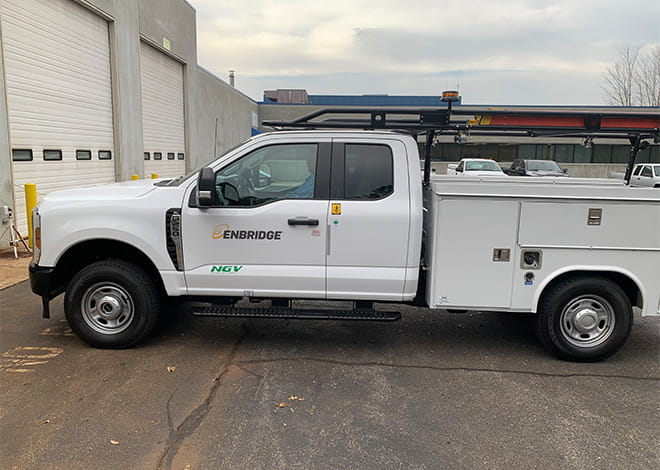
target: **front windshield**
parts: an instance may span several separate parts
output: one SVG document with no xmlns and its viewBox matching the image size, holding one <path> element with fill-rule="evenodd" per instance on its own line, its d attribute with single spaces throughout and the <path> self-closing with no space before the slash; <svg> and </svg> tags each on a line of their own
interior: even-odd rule
<svg viewBox="0 0 660 470">
<path fill-rule="evenodd" d="M 555 161 L 528 161 L 528 170 L 533 171 L 559 172 L 561 172 L 561 169 Z"/>
<path fill-rule="evenodd" d="M 467 161 L 465 167 L 466 171 L 496 171 L 498 172 L 502 170 L 497 163 L 493 161 L 489 160 L 482 161 Z"/>
</svg>

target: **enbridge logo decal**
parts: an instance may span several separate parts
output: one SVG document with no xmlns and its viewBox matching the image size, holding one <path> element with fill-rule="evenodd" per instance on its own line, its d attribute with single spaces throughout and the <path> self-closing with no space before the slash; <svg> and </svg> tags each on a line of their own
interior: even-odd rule
<svg viewBox="0 0 660 470">
<path fill-rule="evenodd" d="M 262 230 L 231 230 L 229 224 L 220 224 L 215 226 L 211 235 L 212 239 L 218 240 L 223 239 L 250 240 L 281 240 L 282 231 Z"/>
<path fill-rule="evenodd" d="M 216 226 L 215 226 L 212 233 L 212 238 L 215 239 L 220 239 L 224 237 L 224 233 L 230 229 L 229 225 L 227 224 L 221 224 Z"/>
</svg>

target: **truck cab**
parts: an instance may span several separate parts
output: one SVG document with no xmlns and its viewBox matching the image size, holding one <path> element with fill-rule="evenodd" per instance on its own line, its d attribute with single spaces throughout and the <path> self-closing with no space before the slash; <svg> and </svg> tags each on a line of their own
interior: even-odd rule
<svg viewBox="0 0 660 470">
<path fill-rule="evenodd" d="M 630 181 L 630 186 L 637 187 L 643 187 L 660 188 L 660 164 L 643 163 L 645 164 L 637 164 L 632 173 Z"/>
<path fill-rule="evenodd" d="M 184 272 L 189 295 L 221 296 L 290 297 L 322 299 L 357 299 L 391 301 L 411 300 L 416 292 L 422 218 L 421 197 L 421 180 L 414 140 L 408 136 L 385 133 L 367 137 L 360 133 L 282 132 L 255 139 L 233 156 L 214 163 L 204 173 L 199 183 L 209 194 L 209 198 L 196 199 L 197 184 L 189 184 L 185 194 L 181 217 L 183 239 L 182 258 L 185 262 Z"/>
</svg>

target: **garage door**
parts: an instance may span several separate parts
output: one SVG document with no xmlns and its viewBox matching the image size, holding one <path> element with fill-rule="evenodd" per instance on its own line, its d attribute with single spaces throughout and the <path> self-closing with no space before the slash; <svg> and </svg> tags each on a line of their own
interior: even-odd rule
<svg viewBox="0 0 660 470">
<path fill-rule="evenodd" d="M 70 0 L 0 0 L 7 100 L 17 221 L 20 230 L 26 236 L 26 220 L 23 185 L 28 182 L 36 183 L 39 196 L 57 189 L 106 183 L 115 181 L 112 104 L 108 22 Z"/>
<path fill-rule="evenodd" d="M 143 125 L 144 167 L 146 176 L 153 173 L 157 174 L 161 177 L 173 177 L 185 174 L 185 139 L 184 116 L 183 77 L 183 65 L 142 41 L 141 46 L 141 82 Z"/>
</svg>

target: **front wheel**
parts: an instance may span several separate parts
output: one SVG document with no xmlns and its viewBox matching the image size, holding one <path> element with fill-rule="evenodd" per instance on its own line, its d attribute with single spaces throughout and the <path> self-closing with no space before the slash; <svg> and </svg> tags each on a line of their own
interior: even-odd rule
<svg viewBox="0 0 660 470">
<path fill-rule="evenodd" d="M 72 330 L 85 342 L 94 347 L 112 349 L 129 348 L 144 340 L 152 330 L 157 321 L 160 309 L 160 295 L 154 283 L 144 270 L 129 262 L 112 260 L 97 262 L 85 267 L 74 276 L 67 287 L 64 302 L 65 315 Z"/>
<path fill-rule="evenodd" d="M 630 300 L 621 288 L 609 279 L 597 277 L 567 279 L 555 286 L 543 297 L 539 306 L 538 325 L 539 337 L 544 345 L 562 359 L 573 361 L 591 362 L 601 360 L 613 354 L 623 346 L 631 330 L 633 320 Z"/>
</svg>

